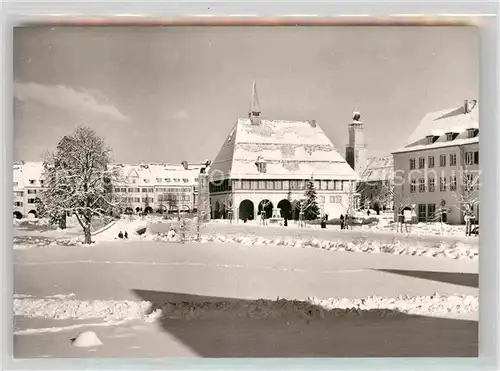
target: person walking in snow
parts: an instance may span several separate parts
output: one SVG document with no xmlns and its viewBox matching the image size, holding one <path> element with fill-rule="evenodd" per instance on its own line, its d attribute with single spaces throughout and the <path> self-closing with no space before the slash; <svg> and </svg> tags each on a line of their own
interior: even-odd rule
<svg viewBox="0 0 500 371">
<path fill-rule="evenodd" d="M 123 234 L 121 230 L 118 235 L 118 238 L 123 239 L 124 235 L 123 237 Z"/>
<path fill-rule="evenodd" d="M 124 233 L 124 238 L 127 239 L 128 239 L 128 233 L 126 230 Z"/>
<path fill-rule="evenodd" d="M 342 213 L 340 216 L 341 226 L 341 230 L 345 229 L 344 228 L 344 216 Z"/>
</svg>

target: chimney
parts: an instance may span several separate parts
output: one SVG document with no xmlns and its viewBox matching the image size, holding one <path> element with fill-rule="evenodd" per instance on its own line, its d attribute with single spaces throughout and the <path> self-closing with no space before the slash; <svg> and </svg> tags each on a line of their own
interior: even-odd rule
<svg viewBox="0 0 500 371">
<path fill-rule="evenodd" d="M 182 161 L 181 164 L 185 170 L 188 170 L 189 169 L 188 162 L 186 161 Z"/>
<path fill-rule="evenodd" d="M 314 118 L 313 120 L 309 120 L 311 126 L 314 128 L 317 126 L 316 121 Z"/>
<path fill-rule="evenodd" d="M 475 107 L 477 104 L 477 100 L 465 100 L 464 103 L 464 114 L 470 113 Z"/>
</svg>

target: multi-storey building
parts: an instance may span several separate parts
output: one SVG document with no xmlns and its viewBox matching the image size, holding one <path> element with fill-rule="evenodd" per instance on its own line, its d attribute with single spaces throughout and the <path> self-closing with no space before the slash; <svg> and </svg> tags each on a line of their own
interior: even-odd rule
<svg viewBox="0 0 500 371">
<path fill-rule="evenodd" d="M 180 165 L 158 164 L 148 164 L 134 165 L 116 164 L 110 165 L 122 170 L 122 175 L 121 183 L 113 185 L 117 197 L 122 199 L 123 210 L 136 211 L 141 210 L 151 212 L 160 210 L 165 211 L 194 211 L 197 205 L 198 183 L 198 175 L 201 169 L 207 166 L 205 162 L 191 165 L 185 161 Z M 36 203 L 38 195 L 44 184 L 42 177 L 43 164 L 39 162 L 18 162 L 13 165 L 13 195 L 14 217 L 19 218 L 30 216 L 37 217 L 37 207 Z"/>
<path fill-rule="evenodd" d="M 478 104 L 476 100 L 467 100 L 462 106 L 433 113 L 426 115 L 410 138 L 409 144 L 393 153 L 394 157 L 395 187 L 395 214 L 402 208 L 407 208 L 413 205 L 419 221 L 425 221 L 436 220 L 436 216 L 450 223 L 456 224 L 464 222 L 464 209 L 468 203 L 478 219 L 479 155 L 478 147 L 479 143 Z"/>
<path fill-rule="evenodd" d="M 122 183 L 114 185 L 114 191 L 118 198 L 122 198 L 123 210 L 136 212 L 140 210 L 147 212 L 161 211 L 165 212 L 174 211 L 193 211 L 196 209 L 197 195 L 197 188 L 199 169 L 195 168 L 189 168 L 185 162 L 182 166 L 158 164 L 147 164 L 133 165 L 115 164 L 113 165 L 121 170 L 122 176 Z"/>
<path fill-rule="evenodd" d="M 322 212 L 332 217 L 338 217 L 348 208 L 354 193 L 357 174 L 341 156 L 315 120 L 299 121 L 272 120 L 261 117 L 256 88 L 254 83 L 250 109 L 248 118 L 239 118 L 226 139 L 210 168 L 210 198 L 213 218 L 227 217 L 226 211 L 231 210 L 233 218 L 248 219 L 256 218 L 259 212 L 265 210 L 268 217 L 272 215 L 273 208 L 279 208 L 282 217 L 297 218 L 298 212 L 294 205 L 299 200 L 304 199 L 305 188 L 308 181 L 313 180 L 318 198 L 318 204 Z"/>
<path fill-rule="evenodd" d="M 43 186 L 43 180 L 41 176 L 43 164 L 40 162 L 17 162 L 13 164 L 13 211 L 14 217 L 19 219 L 28 216 L 37 217 L 37 200 L 38 194 Z"/>
</svg>

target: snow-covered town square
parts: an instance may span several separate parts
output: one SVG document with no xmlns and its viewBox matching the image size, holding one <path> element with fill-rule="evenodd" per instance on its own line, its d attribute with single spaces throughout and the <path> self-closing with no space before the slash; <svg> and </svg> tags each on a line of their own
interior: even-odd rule
<svg viewBox="0 0 500 371">
<path fill-rule="evenodd" d="M 15 30 L 15 92 L 16 132 L 13 171 L 13 278 L 14 358 L 315 357 L 477 357 L 479 313 L 479 134 L 477 76 L 469 72 L 477 68 L 476 31 L 471 28 L 412 27 L 399 34 L 384 27 L 291 28 L 283 27 L 84 28 L 25 28 Z M 75 45 L 85 52 L 75 59 Z"/>
</svg>

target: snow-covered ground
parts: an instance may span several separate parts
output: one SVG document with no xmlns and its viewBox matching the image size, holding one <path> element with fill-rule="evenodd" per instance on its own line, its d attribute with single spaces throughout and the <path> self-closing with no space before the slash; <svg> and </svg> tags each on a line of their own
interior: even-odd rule
<svg viewBox="0 0 500 371">
<path fill-rule="evenodd" d="M 15 284 L 14 311 L 16 322 L 16 355 L 38 357 L 147 356 L 248 356 L 278 356 L 283 355 L 364 356 L 473 355 L 477 350 L 478 293 L 477 284 L 477 263 L 470 260 L 442 260 L 403 255 L 329 252 L 319 249 L 284 249 L 274 246 L 210 243 L 167 244 L 136 240 L 118 241 L 101 241 L 94 249 L 85 247 L 19 250 L 15 252 L 14 280 Z M 94 330 L 103 344 L 96 348 L 72 348 L 69 340 L 88 328 Z"/>
<path fill-rule="evenodd" d="M 369 218 L 375 218 L 379 221 L 367 225 L 355 224 L 351 227 L 355 230 L 379 232 L 390 232 L 398 235 L 405 234 L 409 234 L 417 236 L 465 236 L 465 225 L 452 225 L 444 223 L 435 222 L 408 224 L 407 228 L 403 227 L 404 232 L 399 232 L 397 224 L 392 221 L 392 213 L 390 217 L 385 215 L 377 216 L 372 214 Z M 221 219 L 216 220 L 211 220 L 210 223 L 217 224 L 231 224 L 257 226 L 264 228 L 274 225 L 268 223 L 265 227 L 261 221 L 255 220 L 247 221 L 245 224 L 241 221 L 232 221 Z M 287 229 L 320 229 L 320 223 L 310 223 L 300 226 L 297 221 L 289 221 Z M 340 225 L 332 225 L 328 224 L 327 229 L 340 229 Z M 359 218 L 367 218 L 365 215 Z"/>
<path fill-rule="evenodd" d="M 381 232 L 386 236 L 392 224 L 383 224 L 375 226 L 360 226 L 333 236 L 324 234 L 325 230 L 318 230 L 318 236 L 304 235 L 297 236 L 301 229 L 259 226 L 254 223 L 229 225 L 225 223 L 220 230 L 216 228 L 222 221 L 216 221 L 210 224 L 216 227 L 209 232 L 205 228 L 201 228 L 201 243 L 239 243 L 247 245 L 275 245 L 284 247 L 305 248 L 317 248 L 329 251 L 345 251 L 349 252 L 382 253 L 440 258 L 467 259 L 478 260 L 479 250 L 477 237 L 466 237 L 458 235 L 463 226 L 450 226 L 437 223 L 431 224 L 418 224 L 413 226 L 410 234 L 395 233 L 390 240 L 379 238 L 377 232 Z M 93 241 L 98 242 L 114 241 L 127 242 L 118 238 L 119 232 L 127 232 L 129 241 L 139 241 L 143 240 L 154 241 L 181 242 L 179 222 L 175 220 L 166 220 L 160 217 L 150 216 L 143 218 L 134 216 L 121 218 L 93 233 Z M 39 237 L 14 237 L 14 249 L 23 249 L 37 247 L 77 246 L 83 242 L 83 236 L 64 238 L 64 234 L 60 234 L 59 238 L 51 240 L 41 233 Z M 448 237 L 456 235 L 456 239 L 429 241 L 424 237 L 429 236 L 435 237 L 432 231 L 444 231 L 446 228 L 449 232 Z M 154 232 L 154 226 L 163 225 L 164 232 Z M 191 242 L 196 238 L 195 234 L 192 230 L 188 235 Z M 227 226 L 233 228 L 236 232 L 228 233 Z M 277 232 L 273 235 L 266 232 L 270 229 Z M 302 232 L 312 232 L 309 227 Z M 146 230 L 141 234 L 137 233 L 141 229 Z M 371 234 L 365 237 L 367 230 Z M 353 238 L 358 233 L 360 238 Z M 290 236 L 285 232 L 290 231 Z"/>
</svg>

